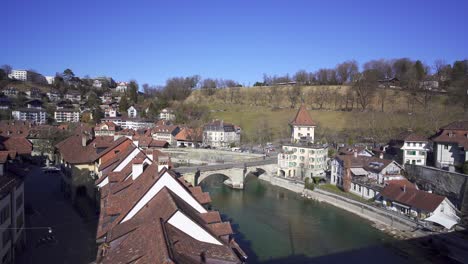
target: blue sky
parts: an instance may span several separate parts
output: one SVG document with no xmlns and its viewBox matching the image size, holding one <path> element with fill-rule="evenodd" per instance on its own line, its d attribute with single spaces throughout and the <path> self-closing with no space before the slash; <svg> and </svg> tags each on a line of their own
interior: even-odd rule
<svg viewBox="0 0 468 264">
<path fill-rule="evenodd" d="M 227 78 L 250 84 L 262 79 L 263 73 L 280 74 L 293 73 L 300 69 L 311 71 L 324 67 L 332 67 L 345 60 L 354 59 L 361 63 L 371 59 L 409 57 L 431 64 L 437 59 L 444 59 L 448 62 L 468 58 L 468 1 L 459 0 L 429 1 L 416 0 L 408 1 L 387 1 L 371 0 L 361 1 L 331 0 L 327 1 L 271 0 L 207 0 L 191 1 L 169 0 L 165 1 L 145 0 L 122 1 L 118 0 L 13 0 L 0 3 L 3 32 L 0 39 L 0 64 L 9 64 L 16 68 L 34 69 L 46 75 L 52 75 L 69 67 L 79 76 L 111 76 L 118 80 L 136 79 L 140 83 L 163 84 L 168 77 L 198 74 L 204 77 Z"/>
</svg>

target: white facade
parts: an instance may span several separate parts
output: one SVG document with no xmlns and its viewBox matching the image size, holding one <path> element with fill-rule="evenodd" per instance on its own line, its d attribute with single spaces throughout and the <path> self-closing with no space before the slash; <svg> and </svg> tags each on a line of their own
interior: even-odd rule
<svg viewBox="0 0 468 264">
<path fill-rule="evenodd" d="M 15 120 L 26 121 L 27 121 L 39 124 L 45 124 L 47 120 L 47 114 L 45 110 L 41 109 L 35 109 L 25 108 L 27 109 L 22 109 L 16 110 L 12 112 L 12 115 Z"/>
<path fill-rule="evenodd" d="M 94 80 L 93 83 L 93 87 L 96 88 L 101 88 L 102 86 L 102 82 L 99 80 Z"/>
<path fill-rule="evenodd" d="M 62 109 L 63 110 L 59 110 L 55 111 L 54 116 L 55 120 L 59 123 L 64 122 L 80 122 L 80 113 L 79 111 L 75 111 Z"/>
<path fill-rule="evenodd" d="M 54 84 L 55 80 L 55 76 L 45 76 L 45 78 L 47 82 L 47 84 L 51 85 Z"/>
<path fill-rule="evenodd" d="M 127 110 L 128 117 L 131 118 L 136 118 L 138 116 L 138 112 L 136 108 L 134 106 L 130 106 Z"/>
<path fill-rule="evenodd" d="M 328 148 L 320 146 L 283 146 L 283 150 L 282 153 L 278 154 L 278 175 L 289 178 L 298 178 L 303 179 L 307 177 L 325 177 L 325 172 L 327 168 L 328 152 Z"/>
<path fill-rule="evenodd" d="M 427 142 L 405 141 L 403 147 L 401 148 L 403 157 L 403 163 L 406 163 L 420 165 L 426 165 L 427 155 L 427 153 L 429 150 L 428 142 Z"/>
<path fill-rule="evenodd" d="M 129 85 L 125 82 L 119 82 L 116 88 L 116 91 L 119 92 L 125 92 L 127 90 L 128 86 Z"/>
<path fill-rule="evenodd" d="M 65 95 L 65 99 L 70 100 L 73 102 L 80 102 L 81 100 L 81 94 L 77 93 L 68 93 L 66 94 Z"/>
<path fill-rule="evenodd" d="M 455 166 L 459 166 L 468 160 L 468 153 L 456 143 L 442 143 L 436 142 L 438 143 L 434 143 L 434 151 L 435 157 L 436 167 L 441 168 L 446 168 Z"/>
<path fill-rule="evenodd" d="M 315 126 L 297 125 L 292 125 L 292 129 L 291 142 L 293 143 L 297 143 L 301 141 L 304 141 L 313 143 L 314 141 L 314 134 Z"/>
<path fill-rule="evenodd" d="M 159 115 L 159 119 L 164 120 L 172 121 L 175 120 L 176 117 L 172 110 L 168 109 L 165 108 L 164 110 L 163 108 Z"/>
<path fill-rule="evenodd" d="M 21 81 L 32 81 L 41 82 L 46 82 L 46 79 L 40 74 L 35 72 L 24 70 L 12 70 L 12 72 L 7 76 L 11 79 L 13 79 Z"/>
<path fill-rule="evenodd" d="M 232 124 L 225 123 L 222 121 L 215 121 L 204 126 L 203 137 L 203 144 L 207 146 L 216 147 L 229 147 L 232 145 L 236 145 L 236 146 L 240 145 L 240 129 L 236 129 L 236 127 Z"/>
</svg>

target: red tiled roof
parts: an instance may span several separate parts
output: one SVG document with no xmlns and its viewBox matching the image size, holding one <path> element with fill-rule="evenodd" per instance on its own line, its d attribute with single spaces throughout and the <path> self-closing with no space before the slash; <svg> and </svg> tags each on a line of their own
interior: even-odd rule
<svg viewBox="0 0 468 264">
<path fill-rule="evenodd" d="M 78 164 L 89 163 L 93 162 L 99 158 L 97 151 L 100 148 L 106 148 L 111 147 L 113 142 L 113 137 L 104 136 L 102 137 L 98 137 L 90 141 L 89 142 L 89 138 L 86 142 L 86 146 L 83 146 L 82 143 L 83 136 L 79 135 L 73 135 L 57 144 L 56 147 L 63 158 L 67 162 L 73 164 Z"/>
<path fill-rule="evenodd" d="M 458 129 L 454 130 L 448 129 L 442 129 L 436 135 L 432 137 L 432 141 L 439 143 L 455 143 L 461 146 L 466 150 L 464 151 L 468 150 L 468 130 L 462 130 Z"/>
<path fill-rule="evenodd" d="M 402 141 L 409 141 L 414 142 L 412 141 L 421 142 L 427 142 L 428 140 L 428 138 L 419 134 L 415 133 L 411 131 L 406 131 L 401 133 L 394 139 Z"/>
<path fill-rule="evenodd" d="M 468 120 L 460 120 L 451 123 L 441 128 L 441 129 L 446 130 L 468 130 Z"/>
<path fill-rule="evenodd" d="M 387 185 L 382 191 L 381 195 L 386 199 L 390 200 L 418 209 L 428 212 L 433 212 L 442 202 L 446 197 L 435 194 L 426 192 L 412 188 L 406 188 L 406 190 L 402 187 L 396 184 Z"/>
<path fill-rule="evenodd" d="M 415 184 L 410 182 L 409 180 L 405 179 L 399 179 L 397 180 L 386 180 L 385 183 L 389 185 L 391 184 L 396 185 L 401 187 L 406 186 L 406 188 L 418 189 L 417 188 Z"/>
<path fill-rule="evenodd" d="M 289 123 L 292 125 L 299 125 L 310 126 L 314 126 L 316 125 L 313 121 L 304 105 L 301 105 L 301 106 L 296 114 L 295 118 Z"/>
<path fill-rule="evenodd" d="M 179 141 L 196 141 L 201 142 L 202 140 L 202 132 L 200 129 L 182 128 L 179 133 L 175 136 L 175 139 Z"/>
<path fill-rule="evenodd" d="M 14 151 L 18 154 L 21 155 L 30 155 L 32 151 L 32 144 L 29 140 L 24 137 L 20 137 L 16 136 L 17 137 L 12 137 L 0 138 L 0 144 L 2 144 L 3 145 L 5 150 Z"/>
</svg>

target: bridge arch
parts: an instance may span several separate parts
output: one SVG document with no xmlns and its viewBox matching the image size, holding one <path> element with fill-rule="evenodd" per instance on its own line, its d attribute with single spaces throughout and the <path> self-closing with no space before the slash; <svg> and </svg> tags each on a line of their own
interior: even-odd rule
<svg viewBox="0 0 468 264">
<path fill-rule="evenodd" d="M 228 179 L 232 180 L 230 176 L 225 174 L 221 172 L 214 171 L 208 172 L 201 172 L 198 178 L 196 176 L 196 180 L 195 184 L 198 185 L 199 185 L 204 181 L 209 178 L 211 178 L 215 177 L 222 180 L 222 182 L 223 182 Z"/>
</svg>

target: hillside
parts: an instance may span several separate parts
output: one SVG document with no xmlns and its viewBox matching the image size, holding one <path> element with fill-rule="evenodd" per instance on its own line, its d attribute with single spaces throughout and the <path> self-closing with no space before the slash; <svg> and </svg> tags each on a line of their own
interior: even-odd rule
<svg viewBox="0 0 468 264">
<path fill-rule="evenodd" d="M 322 141 L 339 141 L 343 142 L 368 140 L 385 141 L 396 133 L 410 128 L 421 133 L 429 135 L 436 131 L 441 126 L 450 122 L 464 117 L 462 106 L 448 105 L 448 95 L 434 94 L 424 108 L 422 94 L 414 96 L 405 91 L 399 90 L 389 90 L 383 91 L 379 89 L 375 92 L 369 105 L 365 111 L 349 98 L 352 91 L 350 86 L 310 86 L 302 88 L 300 98 L 293 109 L 288 98 L 288 91 L 291 87 L 283 86 L 278 88 L 277 98 L 271 99 L 271 87 L 236 88 L 233 92 L 229 89 L 217 90 L 215 94 L 208 96 L 200 91 L 194 91 L 186 101 L 205 106 L 210 110 L 212 118 L 220 119 L 237 124 L 243 128 L 245 142 L 260 143 L 271 140 L 277 140 L 289 137 L 288 123 L 295 113 L 302 101 L 307 107 L 314 121 L 318 122 L 317 138 Z M 384 112 L 381 112 L 381 106 L 382 98 L 384 98 Z M 346 100 L 348 105 L 346 109 Z"/>
</svg>

